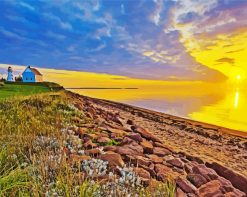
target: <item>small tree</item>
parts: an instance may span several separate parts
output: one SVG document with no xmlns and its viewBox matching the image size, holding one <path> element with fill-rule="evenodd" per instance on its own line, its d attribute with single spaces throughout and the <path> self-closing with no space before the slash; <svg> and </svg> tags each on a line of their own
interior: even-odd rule
<svg viewBox="0 0 247 197">
<path fill-rule="evenodd" d="M 21 82 L 22 81 L 22 77 L 20 75 L 17 77 L 15 77 L 15 81 Z"/>
<path fill-rule="evenodd" d="M 5 82 L 6 80 L 7 79 L 1 78 L 0 77 L 0 82 Z"/>
</svg>

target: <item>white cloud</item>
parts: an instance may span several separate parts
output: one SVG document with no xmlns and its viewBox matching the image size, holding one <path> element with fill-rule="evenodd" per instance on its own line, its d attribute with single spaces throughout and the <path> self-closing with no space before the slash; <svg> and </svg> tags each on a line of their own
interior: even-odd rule
<svg viewBox="0 0 247 197">
<path fill-rule="evenodd" d="M 121 4 L 121 14 L 124 15 L 125 15 L 125 8 L 124 4 Z"/>
<path fill-rule="evenodd" d="M 156 25 L 158 26 L 160 22 L 161 17 L 160 15 L 162 11 L 163 7 L 163 1 L 161 0 L 155 0 L 156 7 L 154 11 L 149 17 L 152 22 Z"/>
<path fill-rule="evenodd" d="M 73 28 L 71 24 L 62 20 L 61 18 L 51 13 L 44 13 L 43 16 L 44 18 L 50 21 L 52 21 L 56 23 L 63 29 L 68 30 L 72 30 Z"/>
<path fill-rule="evenodd" d="M 29 22 L 25 17 L 12 15 L 8 15 L 6 16 L 9 20 L 23 23 L 29 23 Z"/>
<path fill-rule="evenodd" d="M 106 43 L 104 42 L 97 47 L 96 48 L 87 50 L 89 52 L 96 52 L 100 51 L 106 47 Z"/>
<path fill-rule="evenodd" d="M 25 39 L 25 38 L 15 33 L 8 30 L 3 27 L 0 26 L 0 33 L 1 33 L 5 36 L 11 38 L 19 40 L 21 40 Z"/>
<path fill-rule="evenodd" d="M 51 31 L 49 31 L 46 33 L 46 37 L 47 36 L 54 39 L 59 40 L 63 40 L 67 37 L 64 35 L 55 33 Z"/>
<path fill-rule="evenodd" d="M 28 4 L 24 2 L 20 2 L 19 5 L 31 11 L 35 11 L 35 8 L 29 4 Z"/>
</svg>

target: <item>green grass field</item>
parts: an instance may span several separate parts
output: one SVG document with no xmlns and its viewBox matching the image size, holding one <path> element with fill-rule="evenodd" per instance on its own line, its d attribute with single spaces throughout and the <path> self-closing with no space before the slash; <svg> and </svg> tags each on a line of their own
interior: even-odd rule
<svg viewBox="0 0 247 197">
<path fill-rule="evenodd" d="M 25 96 L 42 93 L 49 92 L 54 89 L 55 86 L 51 86 L 52 83 L 31 84 L 15 83 L 4 83 L 6 84 L 1 83 L 0 86 L 0 100 L 4 100 L 4 99 L 16 97 L 21 96 Z"/>
</svg>

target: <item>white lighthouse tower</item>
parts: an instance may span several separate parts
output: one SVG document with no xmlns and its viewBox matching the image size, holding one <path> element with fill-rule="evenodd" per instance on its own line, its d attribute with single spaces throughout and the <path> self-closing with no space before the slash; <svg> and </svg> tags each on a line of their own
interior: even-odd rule
<svg viewBox="0 0 247 197">
<path fill-rule="evenodd" d="M 8 67 L 8 72 L 7 81 L 14 81 L 13 72 L 12 68 L 10 67 Z"/>
</svg>

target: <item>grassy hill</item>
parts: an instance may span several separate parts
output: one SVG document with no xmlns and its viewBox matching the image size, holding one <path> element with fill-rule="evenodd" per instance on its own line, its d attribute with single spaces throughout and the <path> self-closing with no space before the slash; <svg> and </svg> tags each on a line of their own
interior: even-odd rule
<svg viewBox="0 0 247 197">
<path fill-rule="evenodd" d="M 0 84 L 0 100 L 1 100 L 12 97 L 22 96 L 26 96 L 36 94 L 48 92 L 58 90 L 63 88 L 57 84 L 48 82 L 38 83 L 31 83 L 13 82 L 6 82 Z"/>
</svg>

